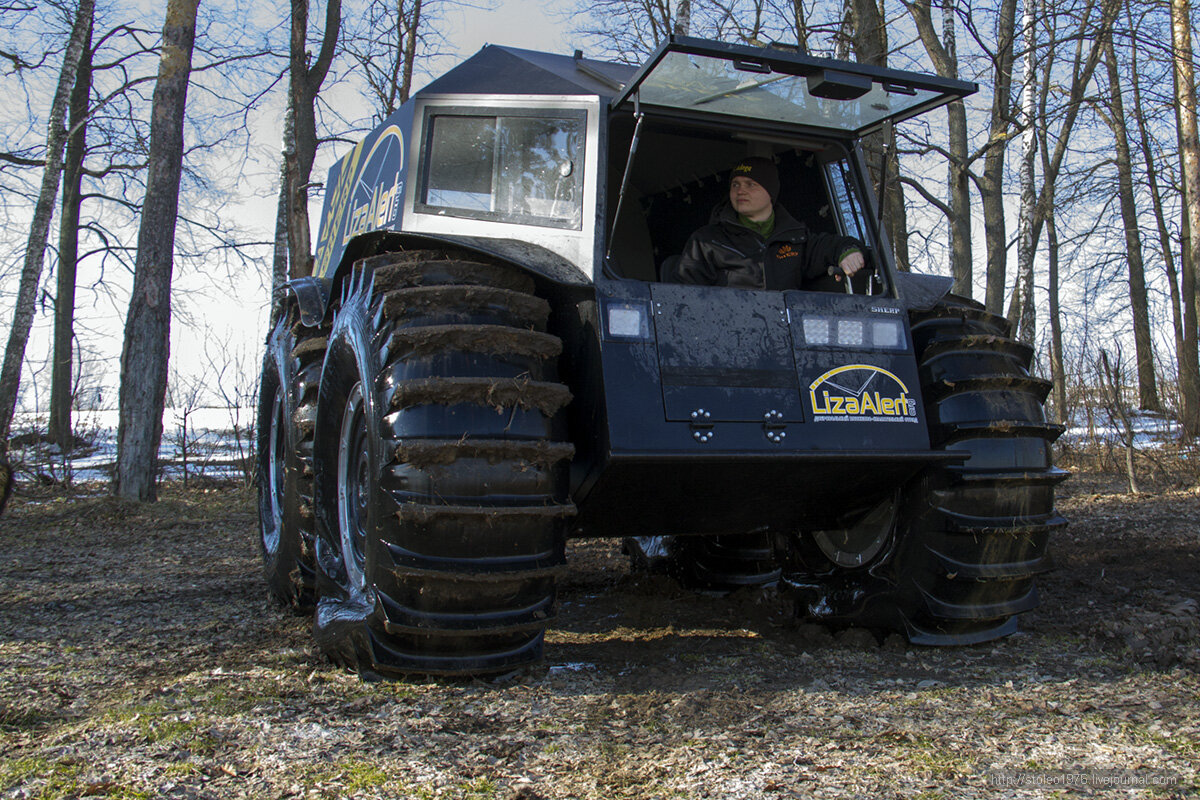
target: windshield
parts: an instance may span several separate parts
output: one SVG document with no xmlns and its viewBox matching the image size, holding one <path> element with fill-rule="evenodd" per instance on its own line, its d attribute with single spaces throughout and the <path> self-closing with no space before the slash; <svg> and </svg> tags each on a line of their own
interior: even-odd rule
<svg viewBox="0 0 1200 800">
<path fill-rule="evenodd" d="M 901 120 L 969 93 L 974 89 L 968 83 L 941 81 L 937 78 L 756 49 L 676 39 L 629 85 L 618 102 L 625 100 L 636 90 L 641 103 L 804 126 L 861 135 L 888 120 Z"/>
</svg>

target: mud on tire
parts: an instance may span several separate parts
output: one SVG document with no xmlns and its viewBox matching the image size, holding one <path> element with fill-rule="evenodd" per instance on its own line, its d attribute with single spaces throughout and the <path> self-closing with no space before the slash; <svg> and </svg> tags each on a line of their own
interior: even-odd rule
<svg viewBox="0 0 1200 800">
<path fill-rule="evenodd" d="M 574 449 L 560 439 L 557 415 L 571 396 L 557 380 L 556 361 L 562 342 L 543 331 L 550 306 L 533 295 L 533 283 L 520 270 L 436 250 L 374 256 L 357 264 L 333 323 L 318 400 L 314 442 L 319 603 L 313 626 L 318 644 L 331 658 L 366 676 L 412 674 L 487 674 L 538 662 L 542 655 L 544 631 L 554 612 L 555 580 L 564 562 L 564 526 L 574 507 L 566 500 L 566 467 Z"/>
<path fill-rule="evenodd" d="M 1038 605 L 1035 577 L 1051 567 L 1046 548 L 1051 534 L 1067 523 L 1055 510 L 1054 487 L 1068 475 L 1052 465 L 1050 444 L 1063 432 L 1061 426 L 1046 423 L 1042 405 L 1051 383 L 1030 375 L 1032 349 L 1010 338 L 1007 322 L 968 300 L 948 296 L 931 310 L 912 314 L 912 328 L 932 448 L 966 455 L 963 463 L 931 467 L 912 480 L 895 499 L 885 501 L 852 529 L 805 535 L 786 549 L 785 583 L 795 590 L 805 615 L 837 625 L 900 629 L 913 644 L 960 645 L 991 640 L 1016 632 L 1016 616 Z"/>
<path fill-rule="evenodd" d="M 315 575 L 313 567 L 311 492 L 311 409 L 316 394 L 312 376 L 315 368 L 318 373 L 324 346 L 324 337 L 299 329 L 295 308 L 286 307 L 268 338 L 261 376 L 257 432 L 257 466 L 260 537 L 259 542 L 265 578 L 272 595 L 299 612 L 311 611 L 314 601 Z"/>
</svg>

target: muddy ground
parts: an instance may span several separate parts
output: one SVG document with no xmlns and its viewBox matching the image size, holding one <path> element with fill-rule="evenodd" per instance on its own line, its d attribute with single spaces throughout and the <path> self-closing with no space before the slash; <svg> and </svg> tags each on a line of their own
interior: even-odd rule
<svg viewBox="0 0 1200 800">
<path fill-rule="evenodd" d="M 770 590 L 717 598 L 686 592 L 666 578 L 632 577 L 616 543 L 574 543 L 545 667 L 497 682 L 365 684 L 325 662 L 311 646 L 308 620 L 290 615 L 268 600 L 259 572 L 253 499 L 239 490 L 171 492 L 155 506 L 135 507 L 107 498 L 22 492 L 0 520 L 0 797 L 225 798 L 662 798 L 1200 796 L 1200 490 L 1172 488 L 1137 497 L 1122 494 L 1117 480 L 1083 475 L 1065 485 L 1060 506 L 1073 525 L 1053 543 L 1059 568 L 1041 581 L 1042 608 L 1024 617 L 1022 633 L 995 644 L 946 650 L 909 647 L 896 636 L 881 644 L 863 630 L 831 635 L 791 620 Z"/>
</svg>

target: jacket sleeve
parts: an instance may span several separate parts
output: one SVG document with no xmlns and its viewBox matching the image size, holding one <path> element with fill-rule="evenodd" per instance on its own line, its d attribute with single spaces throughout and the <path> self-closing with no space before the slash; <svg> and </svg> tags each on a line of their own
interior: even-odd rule
<svg viewBox="0 0 1200 800">
<path fill-rule="evenodd" d="M 817 281 L 829 277 L 827 273 L 828 267 L 838 265 L 843 257 L 851 252 L 864 250 L 861 242 L 854 238 L 828 233 L 810 233 L 804 270 L 805 281 Z"/>
<path fill-rule="evenodd" d="M 697 231 L 688 241 L 683 250 L 676 270 L 679 283 L 702 285 L 716 285 L 720 282 L 717 269 L 706 257 L 706 251 L 701 240 L 701 231 Z"/>
</svg>

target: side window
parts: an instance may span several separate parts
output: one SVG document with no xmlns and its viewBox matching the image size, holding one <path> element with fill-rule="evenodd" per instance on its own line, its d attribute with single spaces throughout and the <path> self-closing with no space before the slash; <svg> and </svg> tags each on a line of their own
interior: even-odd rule
<svg viewBox="0 0 1200 800">
<path fill-rule="evenodd" d="M 554 115 L 487 115 L 432 111 L 427 119 L 423 179 L 418 206 L 420 210 L 449 215 L 572 229 L 582 228 L 584 112 L 559 112 Z"/>
<path fill-rule="evenodd" d="M 860 201 L 853 189 L 853 184 L 848 161 L 843 159 L 827 164 L 826 169 L 833 202 L 840 228 L 844 235 L 856 238 L 860 241 L 866 242 L 865 233 L 866 228 L 863 209 Z"/>
</svg>

